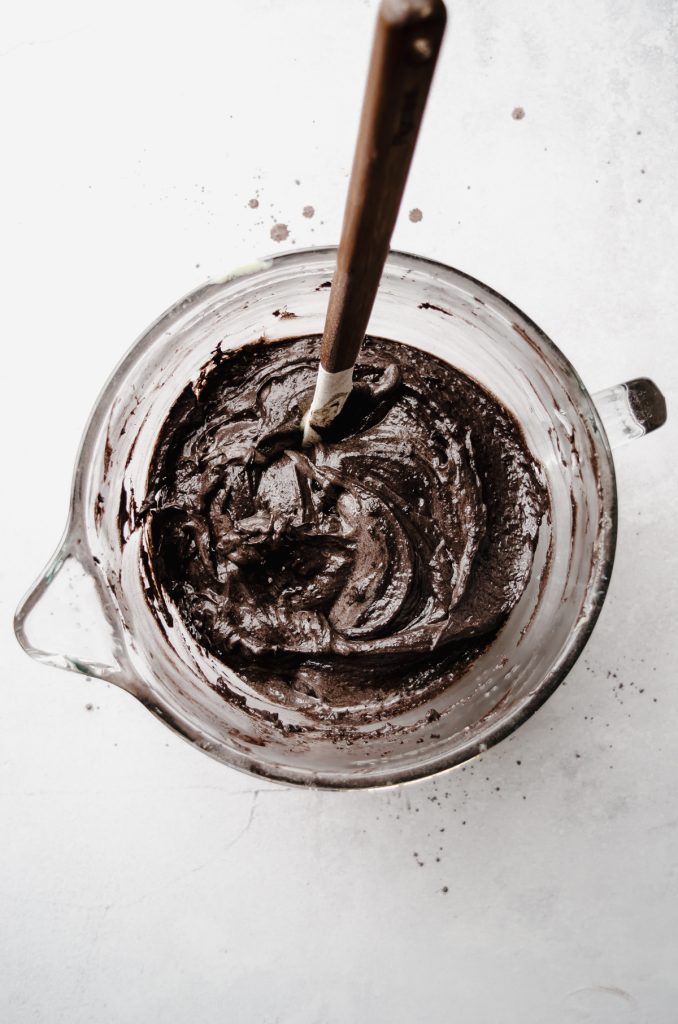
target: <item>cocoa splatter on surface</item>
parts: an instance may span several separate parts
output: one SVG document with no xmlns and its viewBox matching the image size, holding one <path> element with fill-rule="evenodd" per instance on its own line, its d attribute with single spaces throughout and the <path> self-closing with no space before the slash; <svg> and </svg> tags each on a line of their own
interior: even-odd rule
<svg viewBox="0 0 678 1024">
<path fill-rule="evenodd" d="M 422 220 L 423 216 L 421 209 L 417 208 L 412 208 L 409 213 L 409 220 L 414 223 L 418 223 Z"/>
<path fill-rule="evenodd" d="M 525 109 L 519 106 L 514 108 L 511 115 L 514 120 L 522 120 L 525 116 Z"/>
<path fill-rule="evenodd" d="M 256 198 L 251 198 L 248 203 L 248 206 L 253 209 L 254 209 L 258 208 L 259 204 L 259 200 Z"/>
<path fill-rule="evenodd" d="M 270 235 L 273 241 L 280 242 L 285 240 L 288 238 L 289 234 L 288 226 L 286 224 L 278 223 L 271 228 Z"/>
<path fill-rule="evenodd" d="M 304 217 L 309 219 L 313 217 L 315 212 L 314 207 L 310 205 L 305 205 L 302 212 Z"/>
</svg>

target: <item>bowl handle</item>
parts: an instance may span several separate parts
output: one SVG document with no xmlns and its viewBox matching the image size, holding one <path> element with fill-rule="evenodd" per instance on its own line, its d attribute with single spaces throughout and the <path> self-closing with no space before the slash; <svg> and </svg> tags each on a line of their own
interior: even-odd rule
<svg viewBox="0 0 678 1024">
<path fill-rule="evenodd" d="M 21 602 L 15 615 L 14 628 L 19 643 L 30 656 L 40 662 L 106 680 L 128 688 L 129 673 L 118 619 L 96 565 L 85 547 L 79 540 L 66 537 L 48 565 Z"/>
<path fill-rule="evenodd" d="M 648 378 L 637 378 L 595 393 L 592 397 L 603 423 L 611 448 L 616 448 L 629 441 L 641 437 L 665 424 L 667 415 L 665 398 L 656 385 Z"/>
</svg>

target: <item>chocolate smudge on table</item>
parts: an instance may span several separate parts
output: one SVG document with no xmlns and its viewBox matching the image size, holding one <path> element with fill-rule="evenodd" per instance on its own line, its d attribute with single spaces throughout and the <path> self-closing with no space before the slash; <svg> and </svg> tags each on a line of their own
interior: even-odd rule
<svg viewBox="0 0 678 1024">
<path fill-rule="evenodd" d="M 287 224 L 277 223 L 271 228 L 270 237 L 277 242 L 285 241 L 289 236 L 289 230 Z"/>
</svg>

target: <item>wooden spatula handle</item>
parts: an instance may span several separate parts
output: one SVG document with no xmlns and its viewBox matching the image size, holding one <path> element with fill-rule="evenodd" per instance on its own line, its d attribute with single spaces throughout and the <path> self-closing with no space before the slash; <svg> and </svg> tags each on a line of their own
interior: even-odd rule
<svg viewBox="0 0 678 1024">
<path fill-rule="evenodd" d="M 446 23 L 446 10 L 442 0 L 382 0 L 378 17 L 335 271 L 321 348 L 321 366 L 332 373 L 350 368 L 354 363 L 365 333 L 384 265 L 407 177 Z"/>
</svg>

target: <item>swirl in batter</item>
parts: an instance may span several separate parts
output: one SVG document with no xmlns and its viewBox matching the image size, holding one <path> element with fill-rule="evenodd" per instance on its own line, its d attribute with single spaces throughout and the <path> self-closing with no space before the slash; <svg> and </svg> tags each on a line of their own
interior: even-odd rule
<svg viewBox="0 0 678 1024">
<path fill-rule="evenodd" d="M 166 421 L 153 456 L 146 507 L 148 548 L 156 579 L 173 602 L 193 638 L 258 691 L 277 704 L 331 708 L 363 705 L 388 693 L 417 703 L 450 682 L 492 639 L 525 588 L 547 500 L 541 472 L 528 451 L 518 427 L 500 403 L 475 382 L 432 355 L 389 340 L 366 338 L 355 373 L 355 387 L 344 410 L 317 446 L 303 450 L 299 422 L 313 395 L 320 339 L 313 337 L 277 342 L 260 342 L 229 353 L 217 352 L 211 369 L 181 395 Z"/>
</svg>

